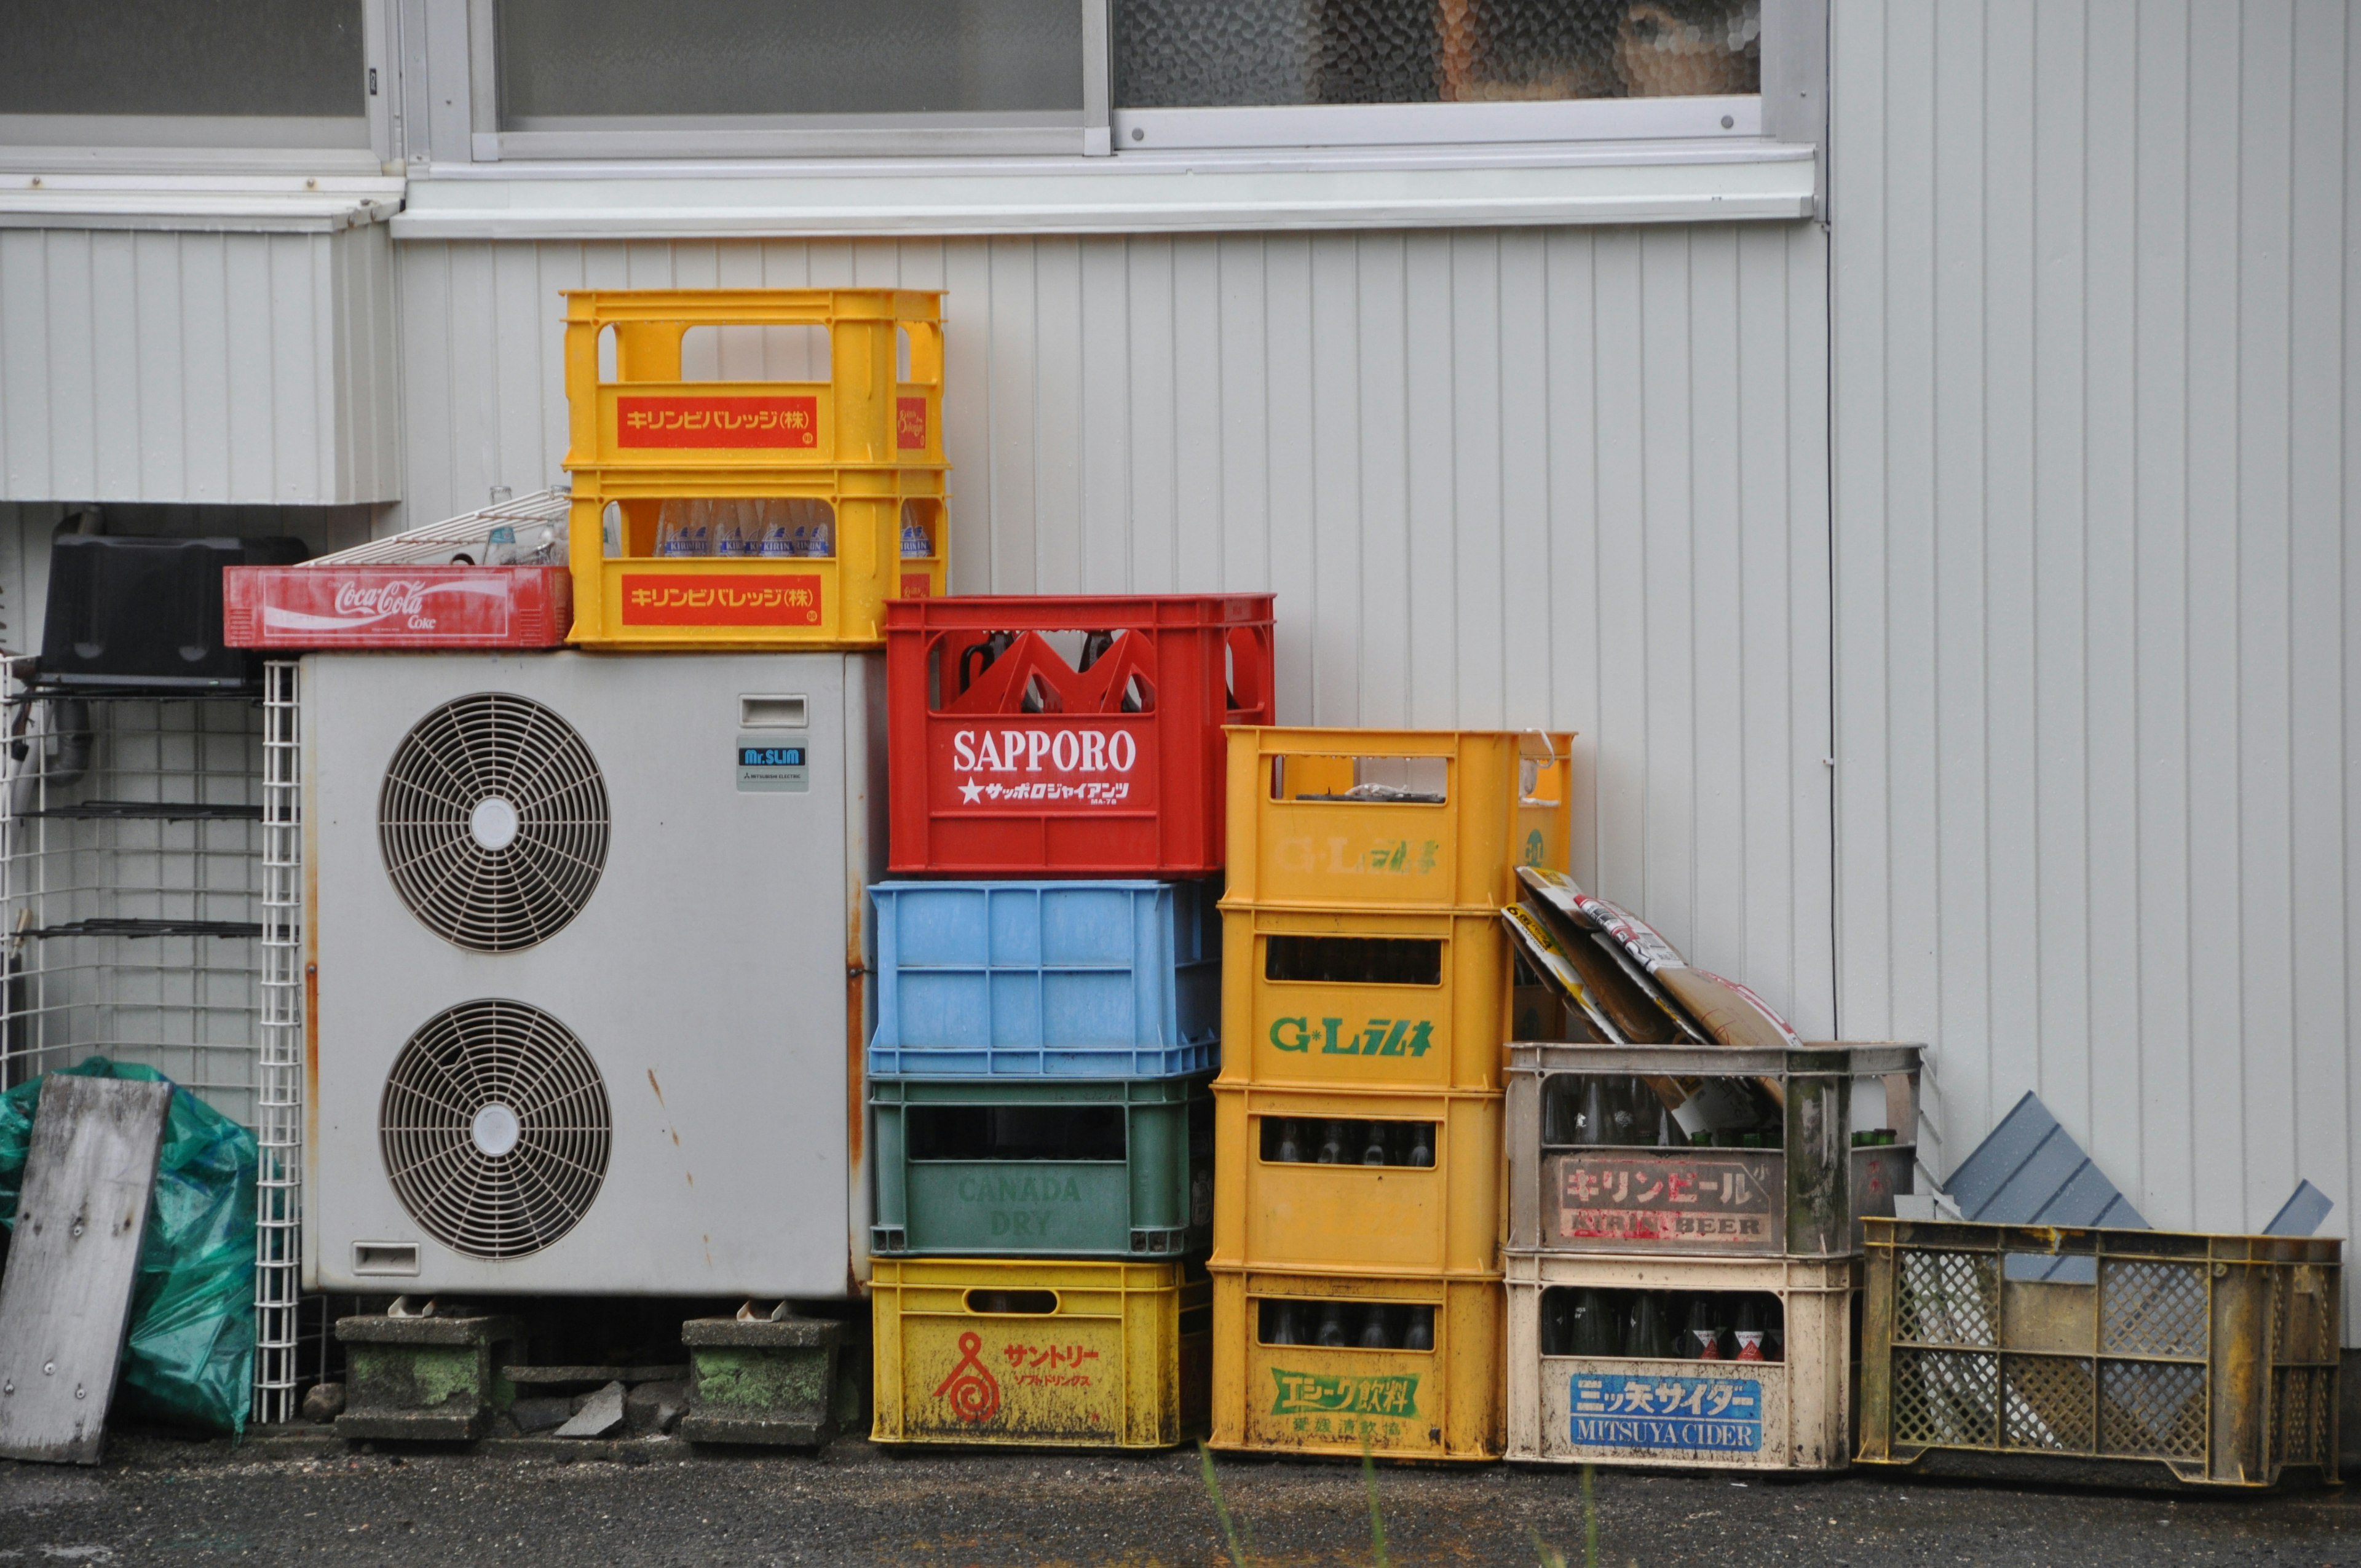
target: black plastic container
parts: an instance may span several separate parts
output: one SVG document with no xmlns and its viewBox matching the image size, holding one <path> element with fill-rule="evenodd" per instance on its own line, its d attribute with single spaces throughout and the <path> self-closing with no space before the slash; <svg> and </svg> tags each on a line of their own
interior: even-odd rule
<svg viewBox="0 0 2361 1568">
<path fill-rule="evenodd" d="M 292 565 L 308 557 L 309 549 L 295 538 L 168 538 L 67 533 L 54 539 L 39 673 L 43 685 L 102 687 L 237 688 L 258 682 L 258 656 L 224 644 L 223 571 L 226 566 Z"/>
</svg>

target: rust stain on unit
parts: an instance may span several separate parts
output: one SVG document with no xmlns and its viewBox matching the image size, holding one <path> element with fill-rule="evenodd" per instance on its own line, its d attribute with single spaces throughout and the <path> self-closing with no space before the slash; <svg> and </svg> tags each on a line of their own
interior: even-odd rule
<svg viewBox="0 0 2361 1568">
<path fill-rule="evenodd" d="M 660 1106 L 664 1106 L 664 1102 L 661 1088 L 653 1070 L 651 1067 L 647 1071 L 648 1080 Z"/>
<path fill-rule="evenodd" d="M 847 958 L 846 1028 L 848 1168 L 857 1168 L 862 1158 L 864 1137 L 864 1045 L 862 1030 L 865 974 L 862 940 L 862 894 L 857 885 L 849 905 L 847 933 Z"/>
</svg>

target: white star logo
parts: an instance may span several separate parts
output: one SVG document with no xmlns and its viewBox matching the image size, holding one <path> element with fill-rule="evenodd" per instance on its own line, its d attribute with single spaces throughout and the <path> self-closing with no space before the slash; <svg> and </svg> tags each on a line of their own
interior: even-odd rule
<svg viewBox="0 0 2361 1568">
<path fill-rule="evenodd" d="M 959 787 L 964 804 L 976 804 L 982 793 L 981 788 L 972 778 Z"/>
</svg>

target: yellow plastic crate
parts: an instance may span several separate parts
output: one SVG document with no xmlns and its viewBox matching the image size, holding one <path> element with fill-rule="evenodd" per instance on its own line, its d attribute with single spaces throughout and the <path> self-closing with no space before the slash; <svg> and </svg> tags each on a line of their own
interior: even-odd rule
<svg viewBox="0 0 2361 1568">
<path fill-rule="evenodd" d="M 1329 913 L 1244 906 L 1224 901 L 1223 1083 L 1328 1089 L 1498 1090 L 1501 1085 L 1511 981 L 1506 935 L 1497 913 Z M 1321 980 L 1320 974 L 1358 975 L 1359 979 Z"/>
<path fill-rule="evenodd" d="M 1216 1090 L 1213 1265 L 1378 1276 L 1495 1275 L 1501 1235 L 1502 1096 L 1488 1092 L 1303 1091 L 1232 1084 Z M 1322 1163 L 1323 1144 L 1335 1135 L 1343 1146 L 1336 1163 Z M 1429 1163 L 1407 1162 L 1422 1148 Z M 1386 1163 L 1366 1163 L 1373 1151 Z"/>
<path fill-rule="evenodd" d="M 1185 1265 L 879 1257 L 873 1260 L 874 1442 L 912 1443 L 1153 1448 L 1179 1443 L 1204 1424 L 1210 1350 L 1210 1282 L 1184 1273 Z"/>
<path fill-rule="evenodd" d="M 568 469 L 733 469 L 744 466 L 941 464 L 942 293 L 934 291 L 846 289 L 569 291 L 566 293 L 564 367 L 569 408 Z M 826 380 L 683 380 L 683 341 L 692 328 L 816 328 L 826 333 L 829 375 Z M 600 378 L 600 338 L 612 331 L 616 378 Z M 908 343 L 909 379 L 899 378 L 902 342 Z"/>
<path fill-rule="evenodd" d="M 1477 1461 L 1497 1459 L 1502 1452 L 1502 1288 L 1499 1279 L 1395 1279 L 1213 1268 L 1213 1447 L 1225 1449 L 1358 1457 L 1365 1449 L 1386 1458 Z M 1365 1348 L 1272 1342 L 1267 1307 L 1316 1319 L 1334 1304 L 1347 1320 L 1375 1306 L 1396 1318 L 1411 1310 L 1431 1313 L 1432 1348 Z"/>
<path fill-rule="evenodd" d="M 1517 1461 L 1721 1470 L 1825 1471 L 1848 1464 L 1852 1376 L 1850 1322 L 1860 1266 L 1858 1259 L 1591 1258 L 1511 1251 L 1504 1256 L 1508 1297 L 1507 1457 Z M 1783 1327 L 1781 1360 L 1765 1362 L 1546 1354 L 1543 1321 L 1546 1292 L 1558 1288 L 1667 1294 L 1758 1292 L 1777 1299 Z"/>
<path fill-rule="evenodd" d="M 1236 727 L 1228 731 L 1227 895 L 1242 904 L 1322 909 L 1492 909 L 1518 899 L 1515 866 L 1521 861 L 1565 868 L 1571 839 L 1570 733 L 1399 730 Z M 1354 790 L 1377 792 L 1377 798 L 1345 798 Z"/>
<path fill-rule="evenodd" d="M 939 597 L 946 589 L 947 547 L 943 467 L 906 466 L 873 468 L 816 467 L 716 471 L 659 469 L 577 474 L 569 520 L 576 614 L 569 641 L 589 647 L 697 650 L 883 646 L 884 604 L 888 598 Z M 657 556 L 658 511 L 666 499 L 822 499 L 834 510 L 833 556 Z M 906 505 L 930 537 L 932 554 L 904 558 L 900 543 Z M 614 507 L 621 555 L 608 558 L 603 544 L 609 506 Z"/>
</svg>

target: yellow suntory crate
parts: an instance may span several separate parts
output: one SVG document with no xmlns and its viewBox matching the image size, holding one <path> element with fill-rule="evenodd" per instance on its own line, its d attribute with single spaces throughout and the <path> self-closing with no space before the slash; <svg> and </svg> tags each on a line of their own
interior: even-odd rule
<svg viewBox="0 0 2361 1568">
<path fill-rule="evenodd" d="M 1323 909 L 1493 908 L 1517 901 L 1517 864 L 1566 867 L 1571 824 L 1570 733 L 1400 730 L 1235 727 L 1229 731 L 1226 895 L 1239 904 Z"/>
<path fill-rule="evenodd" d="M 1387 1459 L 1494 1460 L 1502 1453 L 1502 1289 L 1498 1278 L 1381 1278 L 1213 1268 L 1214 1291 L 1213 1432 L 1213 1448 L 1358 1457 L 1366 1450 Z"/>
<path fill-rule="evenodd" d="M 946 587 L 945 471 L 941 466 L 895 467 L 799 467 L 737 471 L 663 469 L 577 473 L 568 521 L 576 610 L 570 641 L 589 647 L 697 650 L 882 646 L 885 599 L 940 597 Z M 683 528 L 704 530 L 697 553 L 674 553 L 671 532 Z M 727 532 L 732 550 L 716 554 L 716 535 Z"/>
<path fill-rule="evenodd" d="M 873 1263 L 874 1442 L 913 1443 L 1153 1448 L 1177 1444 L 1204 1426 L 1209 1367 L 1210 1283 L 1185 1265 L 878 1257 Z"/>
<path fill-rule="evenodd" d="M 1497 1275 L 1501 1231 L 1501 1095 L 1482 1091 L 1421 1092 L 1364 1090 L 1312 1092 L 1232 1084 L 1216 1089 L 1213 1265 L 1379 1276 Z"/>
<path fill-rule="evenodd" d="M 572 291 L 566 292 L 565 371 L 569 410 L 568 469 L 733 469 L 751 466 L 941 464 L 942 293 L 935 291 L 848 289 L 719 289 Z M 727 375 L 692 380 L 683 375 L 691 358 Z M 704 333 L 711 341 L 689 352 L 689 334 Z M 800 370 L 806 378 L 776 378 L 786 370 Z"/>
<path fill-rule="evenodd" d="M 1501 1085 L 1511 980 L 1505 931 L 1496 912 L 1322 912 L 1242 906 L 1224 902 L 1223 1083 L 1345 1090 L 1385 1088 L 1498 1090 Z"/>
</svg>

